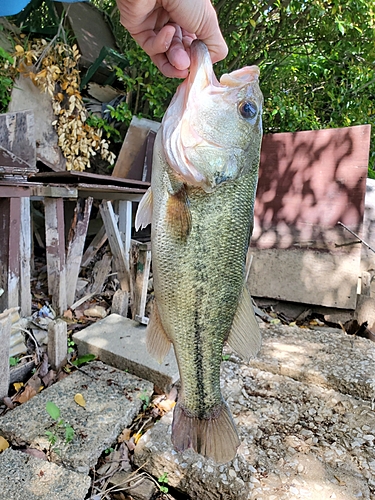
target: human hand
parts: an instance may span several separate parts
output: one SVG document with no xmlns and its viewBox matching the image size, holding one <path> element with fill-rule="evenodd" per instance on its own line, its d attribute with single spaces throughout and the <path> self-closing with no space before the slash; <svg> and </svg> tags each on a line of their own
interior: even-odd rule
<svg viewBox="0 0 375 500">
<path fill-rule="evenodd" d="M 213 62 L 224 59 L 228 51 L 226 44 L 220 30 L 216 14 L 210 0 L 117 0 L 117 4 L 120 11 L 121 22 L 137 42 L 149 56 L 162 73 L 168 77 L 185 78 L 188 74 L 188 69 L 190 65 L 190 44 L 196 38 L 200 39 L 207 45 Z"/>
</svg>

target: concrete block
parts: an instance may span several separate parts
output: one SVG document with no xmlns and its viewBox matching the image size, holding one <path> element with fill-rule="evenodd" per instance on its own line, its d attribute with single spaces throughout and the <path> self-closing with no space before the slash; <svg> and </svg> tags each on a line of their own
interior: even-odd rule
<svg viewBox="0 0 375 500">
<path fill-rule="evenodd" d="M 89 476 L 71 471 L 50 462 L 41 460 L 24 453 L 9 448 L 0 454 L 0 484 L 1 498 L 9 500 L 84 500 L 89 489 L 91 481 Z"/>
<path fill-rule="evenodd" d="M 32 399 L 4 415 L 0 420 L 0 435 L 4 436 L 13 446 L 28 444 L 32 447 L 43 450 L 50 450 L 50 444 L 45 434 L 46 430 L 54 432 L 58 438 L 56 445 L 60 450 L 60 455 L 52 452 L 52 457 L 54 461 L 78 472 L 88 474 L 90 468 L 95 466 L 99 457 L 106 448 L 112 446 L 123 429 L 130 426 L 134 418 L 139 412 L 143 404 L 143 396 L 151 396 L 153 387 L 151 383 L 96 361 L 81 367 L 81 371 L 77 371 L 40 393 Z M 55 403 L 60 410 L 60 417 L 74 428 L 74 439 L 69 444 L 65 442 L 64 428 L 58 429 L 46 410 L 47 401 Z M 86 401 L 85 407 L 79 406 L 74 400 L 74 396 L 79 392 Z M 74 495 L 69 499 L 77 499 Z"/>
<path fill-rule="evenodd" d="M 171 387 L 179 378 L 178 368 L 173 349 L 173 347 L 161 365 L 148 354 L 145 344 L 146 337 L 145 332 L 146 328 L 134 321 L 116 314 L 112 314 L 107 317 L 73 335 L 74 340 L 78 347 L 79 355 L 90 353 L 97 355 L 103 362 L 129 372 L 153 383 L 161 390 L 168 392 Z"/>
<path fill-rule="evenodd" d="M 57 370 L 61 367 L 66 363 L 67 355 L 67 325 L 65 321 L 59 319 L 52 322 L 48 325 L 48 358 L 52 369 Z"/>
</svg>

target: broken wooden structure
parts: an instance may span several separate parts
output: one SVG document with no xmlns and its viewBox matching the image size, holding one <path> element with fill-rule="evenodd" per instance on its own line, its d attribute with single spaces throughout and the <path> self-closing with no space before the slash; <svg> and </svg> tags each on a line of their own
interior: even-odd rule
<svg viewBox="0 0 375 500">
<path fill-rule="evenodd" d="M 0 180 L 0 200 L 2 232 L 6 243 L 0 247 L 1 268 L 0 285 L 2 292 L 0 299 L 0 310 L 20 306 L 22 316 L 31 315 L 30 264 L 32 260 L 30 201 L 38 200 L 44 203 L 48 289 L 54 310 L 61 316 L 68 307 L 77 307 L 76 288 L 79 274 L 82 266 L 87 264 L 108 238 L 113 259 L 104 258 L 88 294 L 79 301 L 86 300 L 99 293 L 103 284 L 109 273 L 108 265 L 112 259 L 123 294 L 123 315 L 127 315 L 131 289 L 137 290 L 137 300 L 131 300 L 133 316 L 144 317 L 144 309 L 147 287 L 139 285 L 139 273 L 135 272 L 135 286 L 131 285 L 130 263 L 131 245 L 139 246 L 138 242 L 132 242 L 133 212 L 132 202 L 139 202 L 149 185 L 149 182 L 78 172 L 59 172 L 35 173 L 35 143 L 30 132 L 28 136 L 34 152 L 34 166 L 29 166 L 21 172 L 19 164 L 15 163 Z M 85 245 L 93 198 L 100 200 L 100 213 L 103 223 L 102 228 L 85 251 Z M 76 202 L 72 221 L 68 220 L 64 206 L 67 201 Z M 140 171 L 151 169 L 151 157 L 145 163 L 142 158 Z M 141 245 L 137 254 L 142 261 L 143 254 L 149 255 Z M 70 224 L 67 239 L 65 227 Z M 14 115 L 23 117 L 23 112 Z M 140 298 L 138 293 L 143 293 L 144 297 Z M 6 167 L 2 165 L 2 173 Z"/>
</svg>

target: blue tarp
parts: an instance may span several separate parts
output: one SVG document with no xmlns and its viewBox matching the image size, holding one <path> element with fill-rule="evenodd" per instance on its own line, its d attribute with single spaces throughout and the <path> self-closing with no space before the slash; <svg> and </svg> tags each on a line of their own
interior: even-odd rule
<svg viewBox="0 0 375 500">
<path fill-rule="evenodd" d="M 17 14 L 23 10 L 28 4 L 30 0 L 0 0 L 0 17 L 13 15 Z M 63 1 L 67 3 L 75 3 L 83 0 L 53 0 L 56 1 Z"/>
</svg>

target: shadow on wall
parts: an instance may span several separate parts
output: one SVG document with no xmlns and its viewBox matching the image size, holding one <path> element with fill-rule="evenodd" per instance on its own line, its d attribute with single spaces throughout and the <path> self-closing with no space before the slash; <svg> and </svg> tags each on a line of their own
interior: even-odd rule
<svg viewBox="0 0 375 500">
<path fill-rule="evenodd" d="M 263 139 L 259 180 L 255 208 L 254 230 L 251 245 L 254 257 L 250 280 L 250 287 L 253 295 L 334 307 L 355 308 L 356 293 L 360 262 L 360 247 L 353 236 L 337 223 L 341 222 L 360 235 L 362 231 L 370 139 L 370 125 L 343 128 L 267 135 Z"/>
</svg>

